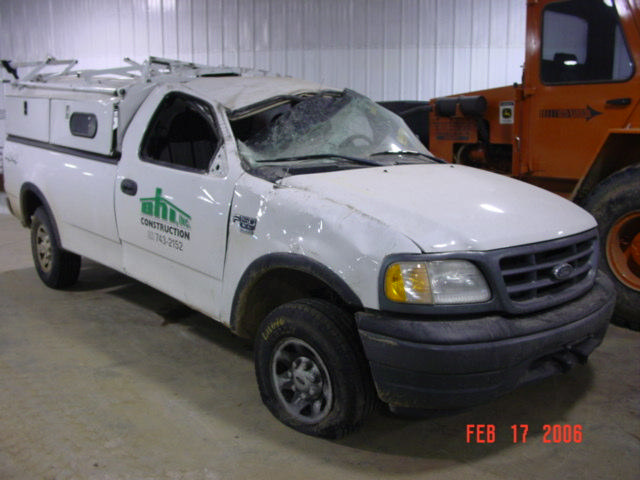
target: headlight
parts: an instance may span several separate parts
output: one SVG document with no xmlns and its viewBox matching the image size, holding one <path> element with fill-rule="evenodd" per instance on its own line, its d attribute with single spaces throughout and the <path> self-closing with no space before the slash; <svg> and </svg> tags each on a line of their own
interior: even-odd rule
<svg viewBox="0 0 640 480">
<path fill-rule="evenodd" d="M 443 260 L 441 261 L 407 262 L 398 262 L 390 264 L 385 273 L 384 289 L 386 297 L 391 301 L 403 303 L 426 304 L 453 304 L 476 303 L 488 301 L 491 297 L 491 293 L 484 277 L 477 267 L 469 261 L 461 260 Z"/>
</svg>

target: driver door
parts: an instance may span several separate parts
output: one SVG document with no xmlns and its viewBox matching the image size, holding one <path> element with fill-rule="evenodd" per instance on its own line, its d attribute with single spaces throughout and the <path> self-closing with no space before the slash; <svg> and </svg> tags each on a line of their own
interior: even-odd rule
<svg viewBox="0 0 640 480">
<path fill-rule="evenodd" d="M 119 234 L 123 245 L 123 262 L 125 271 L 132 276 L 215 318 L 220 305 L 217 300 L 220 290 L 226 242 L 228 217 L 234 182 L 223 175 L 221 165 L 226 165 L 225 152 L 213 107 L 205 101 L 183 92 L 165 91 L 152 94 L 130 125 L 119 168 L 115 194 L 116 214 Z M 152 118 L 147 127 L 144 119 Z"/>
</svg>

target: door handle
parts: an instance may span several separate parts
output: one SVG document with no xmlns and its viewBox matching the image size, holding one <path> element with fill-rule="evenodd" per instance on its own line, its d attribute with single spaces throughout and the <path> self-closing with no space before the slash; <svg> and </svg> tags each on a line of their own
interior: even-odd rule
<svg viewBox="0 0 640 480">
<path fill-rule="evenodd" d="M 610 99 L 606 101 L 606 104 L 612 106 L 627 106 L 631 104 L 631 98 L 627 97 L 622 97 L 624 98 L 620 98 Z"/>
<path fill-rule="evenodd" d="M 128 195 L 135 196 L 137 192 L 137 184 L 134 180 L 128 179 L 124 179 L 121 183 L 121 191 L 126 194 Z"/>
</svg>

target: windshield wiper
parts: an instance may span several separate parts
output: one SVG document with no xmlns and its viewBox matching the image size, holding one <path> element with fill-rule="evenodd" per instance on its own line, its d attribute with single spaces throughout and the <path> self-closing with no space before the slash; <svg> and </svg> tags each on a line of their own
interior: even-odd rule
<svg viewBox="0 0 640 480">
<path fill-rule="evenodd" d="M 439 163 L 446 163 L 444 160 L 435 156 L 417 151 L 407 150 L 396 150 L 392 151 L 388 151 L 378 152 L 370 154 L 371 157 L 375 156 L 390 155 L 415 155 L 419 156 L 435 161 Z"/>
<path fill-rule="evenodd" d="M 378 166 L 382 165 L 378 162 L 365 158 L 349 156 L 340 154 L 327 153 L 325 154 L 318 154 L 284 157 L 262 160 L 257 160 L 258 163 L 285 162 L 312 159 L 320 159 L 333 158 L 342 159 L 356 163 L 365 165 Z"/>
</svg>

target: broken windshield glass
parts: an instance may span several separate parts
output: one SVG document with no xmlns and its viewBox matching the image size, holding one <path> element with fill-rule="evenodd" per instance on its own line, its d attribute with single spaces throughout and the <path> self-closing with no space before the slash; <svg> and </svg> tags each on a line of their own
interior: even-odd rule
<svg viewBox="0 0 640 480">
<path fill-rule="evenodd" d="M 289 97 L 270 108 L 263 107 L 253 115 L 245 115 L 239 120 L 232 121 L 232 126 L 237 139 L 240 155 L 252 166 L 269 162 L 285 161 L 289 159 L 303 159 L 307 162 L 329 161 L 347 157 L 362 159 L 361 164 L 377 164 L 374 160 L 366 161 L 370 155 L 380 152 L 414 152 L 429 155 L 428 151 L 399 117 L 365 97 L 349 90 L 342 92 L 322 92 L 304 97 Z"/>
</svg>

